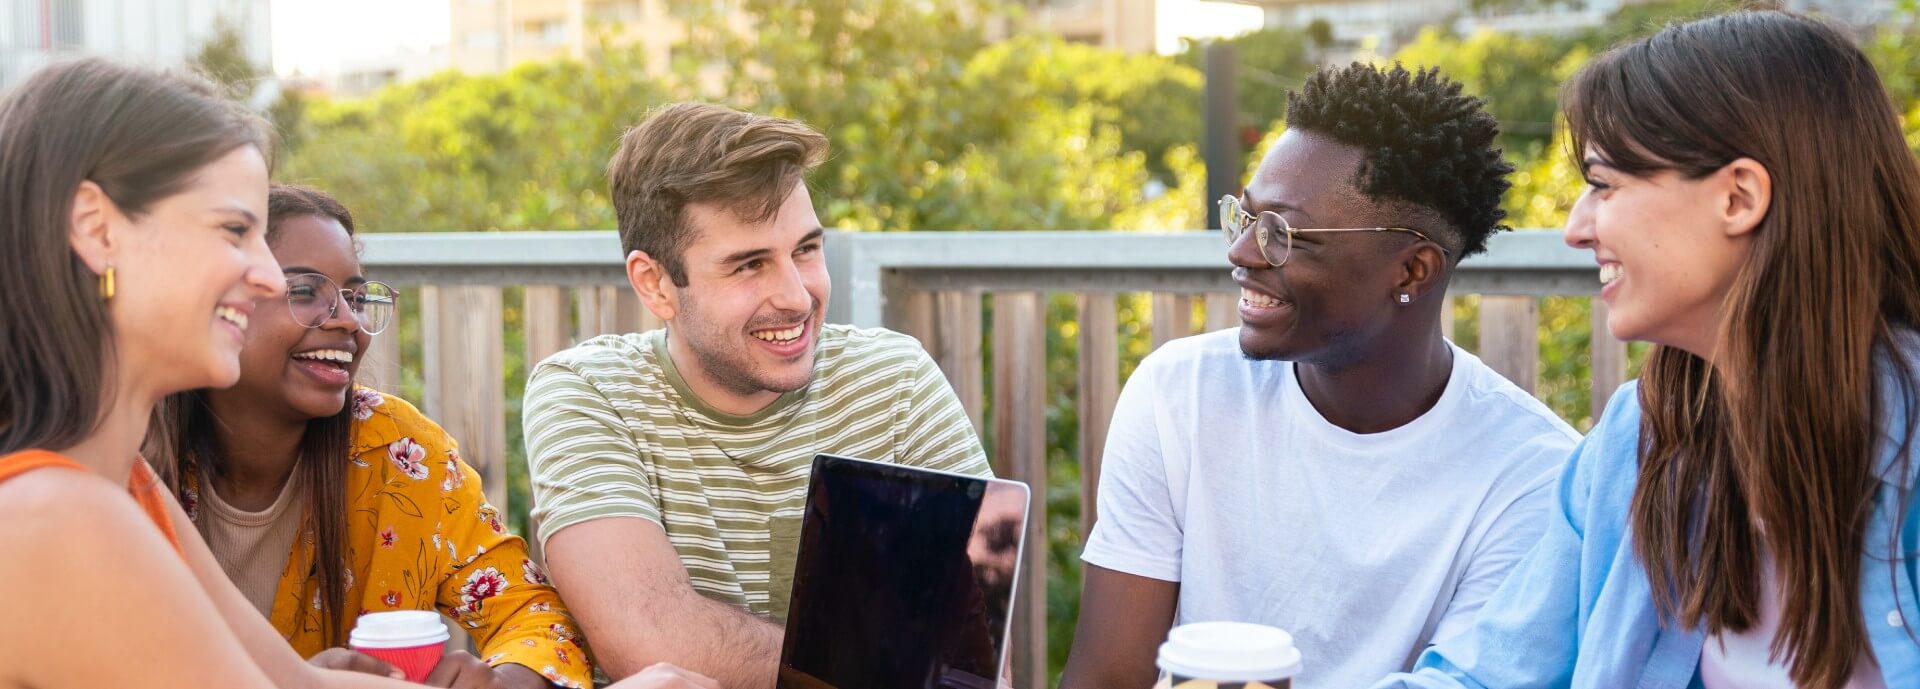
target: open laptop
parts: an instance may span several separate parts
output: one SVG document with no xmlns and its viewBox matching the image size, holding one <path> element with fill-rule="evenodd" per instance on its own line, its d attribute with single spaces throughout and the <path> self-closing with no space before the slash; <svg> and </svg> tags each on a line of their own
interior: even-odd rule
<svg viewBox="0 0 1920 689">
<path fill-rule="evenodd" d="M 994 689 L 1004 667 L 1016 581 L 1028 518 L 1029 490 L 1026 484 L 822 454 L 814 460 L 793 577 L 778 686 L 784 689 Z"/>
</svg>

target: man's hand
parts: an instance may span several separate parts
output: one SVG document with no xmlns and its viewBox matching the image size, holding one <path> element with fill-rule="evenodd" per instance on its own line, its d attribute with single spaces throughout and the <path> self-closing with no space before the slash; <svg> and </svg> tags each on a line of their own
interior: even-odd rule
<svg viewBox="0 0 1920 689">
<path fill-rule="evenodd" d="M 463 650 L 447 653 L 423 681 L 426 686 L 453 689 L 550 689 L 553 685 L 531 669 L 517 664 L 509 663 L 494 667 L 488 665 L 470 653 Z"/>
<path fill-rule="evenodd" d="M 648 667 L 642 671 L 608 687 L 608 689 L 723 689 L 722 685 L 706 676 L 665 663 L 660 663 Z"/>
<path fill-rule="evenodd" d="M 400 669 L 375 657 L 347 648 L 328 648 L 308 660 L 309 664 L 321 668 L 354 672 L 384 676 L 396 679 L 404 679 L 405 675 Z"/>
<path fill-rule="evenodd" d="M 552 579 L 585 636 L 592 641 L 595 662 L 611 677 L 623 678 L 665 662 L 712 678 L 728 689 L 774 689 L 784 627 L 729 604 L 707 598 L 693 588 L 688 573 L 670 539 L 657 523 L 634 517 L 608 517 L 572 525 L 548 538 L 545 556 Z"/>
</svg>

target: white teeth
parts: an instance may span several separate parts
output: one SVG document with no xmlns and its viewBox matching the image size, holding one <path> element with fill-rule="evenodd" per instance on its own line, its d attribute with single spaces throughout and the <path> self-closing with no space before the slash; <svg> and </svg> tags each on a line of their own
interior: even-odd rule
<svg viewBox="0 0 1920 689">
<path fill-rule="evenodd" d="M 216 316 L 222 319 L 234 324 L 244 332 L 248 327 L 249 317 L 245 314 L 231 307 L 223 306 L 216 307 Z"/>
<path fill-rule="evenodd" d="M 1601 265 L 1599 271 L 1599 279 L 1602 285 L 1609 284 L 1623 276 L 1624 272 L 1624 268 L 1621 264 L 1613 263 Z"/>
<path fill-rule="evenodd" d="M 1278 307 L 1281 303 L 1278 299 L 1243 288 L 1241 294 L 1242 298 L 1242 302 L 1257 307 Z"/>
<path fill-rule="evenodd" d="M 353 354 L 342 350 L 326 349 L 297 353 L 292 356 L 297 359 L 304 359 L 335 362 L 343 365 L 353 363 Z"/>
<path fill-rule="evenodd" d="M 806 331 L 803 323 L 788 329 L 775 331 L 757 331 L 750 334 L 755 337 L 764 341 L 773 342 L 787 342 L 799 337 Z"/>
</svg>

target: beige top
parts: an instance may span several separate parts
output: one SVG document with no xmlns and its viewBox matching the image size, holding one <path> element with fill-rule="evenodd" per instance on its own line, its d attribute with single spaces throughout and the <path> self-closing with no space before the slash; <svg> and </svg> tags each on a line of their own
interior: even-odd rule
<svg viewBox="0 0 1920 689">
<path fill-rule="evenodd" d="M 303 494 L 298 488 L 300 483 L 297 473 L 283 488 L 273 504 L 258 513 L 241 510 L 225 502 L 214 490 L 212 481 L 202 475 L 199 485 L 203 488 L 195 525 L 225 573 L 248 600 L 265 617 L 270 616 L 273 602 L 302 519 L 305 515 Z"/>
</svg>

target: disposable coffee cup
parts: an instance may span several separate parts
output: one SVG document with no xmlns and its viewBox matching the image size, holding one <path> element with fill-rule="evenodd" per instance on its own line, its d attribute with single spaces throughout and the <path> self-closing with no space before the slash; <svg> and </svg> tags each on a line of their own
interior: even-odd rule
<svg viewBox="0 0 1920 689">
<path fill-rule="evenodd" d="M 411 610 L 368 613 L 359 617 L 349 637 L 349 647 L 394 665 L 405 673 L 405 680 L 416 683 L 423 682 L 442 657 L 449 633 L 438 612 Z"/>
<path fill-rule="evenodd" d="M 1257 624 L 1234 622 L 1204 622 L 1185 625 L 1174 629 L 1159 649 L 1157 663 L 1161 673 L 1155 689 L 1290 689 L 1292 680 L 1302 669 L 1302 655 L 1294 646 L 1290 634 L 1277 628 Z"/>
</svg>

